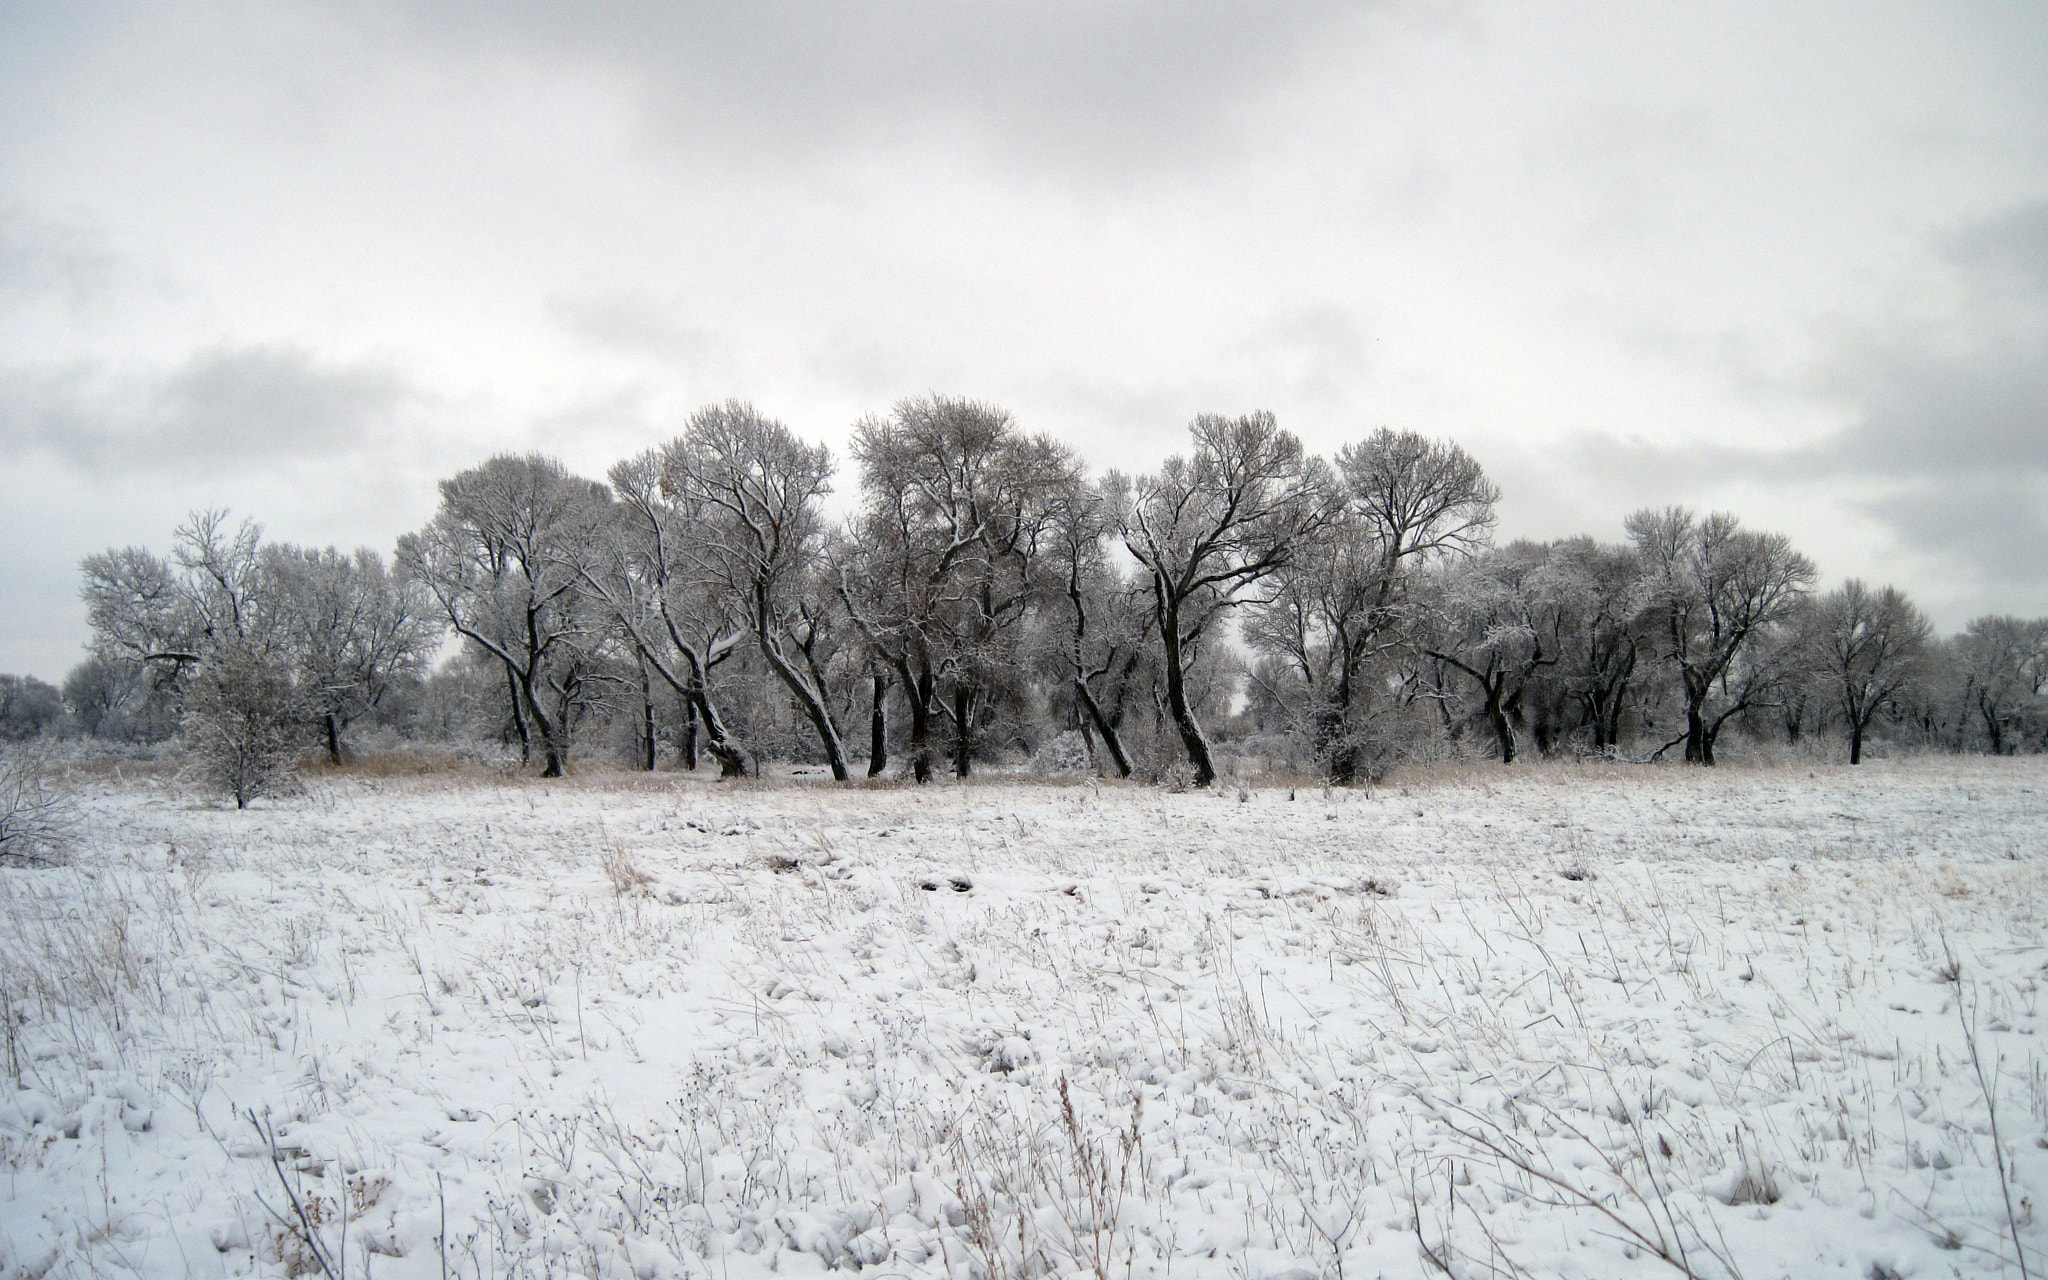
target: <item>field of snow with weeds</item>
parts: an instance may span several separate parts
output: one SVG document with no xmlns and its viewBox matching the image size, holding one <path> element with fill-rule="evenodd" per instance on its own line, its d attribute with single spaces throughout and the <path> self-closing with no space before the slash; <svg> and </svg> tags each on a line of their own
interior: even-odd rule
<svg viewBox="0 0 2048 1280">
<path fill-rule="evenodd" d="M 71 866 L 0 871 L 0 1276 L 748 1277 L 859 1270 L 889 1276 L 1299 1279 L 1415 1276 L 1955 1277 L 2048 1273 L 2048 1065 L 2038 1033 L 2048 948 L 2048 761 L 1926 759 L 1843 768 L 1477 767 L 1400 777 L 1371 792 L 1229 786 L 1185 795 L 1098 784 L 852 788 L 603 774 L 557 782 L 483 776 L 323 776 L 301 796 L 237 813 L 150 778 L 85 783 L 81 844 Z"/>
</svg>

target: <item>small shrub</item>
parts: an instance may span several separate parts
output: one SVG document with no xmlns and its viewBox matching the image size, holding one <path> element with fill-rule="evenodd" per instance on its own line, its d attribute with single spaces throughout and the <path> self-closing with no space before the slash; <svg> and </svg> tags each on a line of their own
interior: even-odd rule
<svg viewBox="0 0 2048 1280">
<path fill-rule="evenodd" d="M 44 750 L 35 745 L 0 747 L 0 865 L 48 865 L 57 861 L 71 841 L 76 812 L 70 796 L 51 779 Z"/>
<path fill-rule="evenodd" d="M 225 650 L 195 676 L 187 694 L 183 724 L 187 743 L 205 783 L 218 792 L 232 797 L 240 810 L 256 797 L 289 793 L 297 785 L 296 762 L 307 743 L 306 720 L 301 699 L 288 674 L 245 645 Z"/>
</svg>

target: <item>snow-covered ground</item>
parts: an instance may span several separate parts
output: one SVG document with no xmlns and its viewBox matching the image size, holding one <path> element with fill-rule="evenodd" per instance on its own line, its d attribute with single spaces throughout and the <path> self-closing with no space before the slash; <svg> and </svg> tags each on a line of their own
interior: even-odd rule
<svg viewBox="0 0 2048 1280">
<path fill-rule="evenodd" d="M 1359 793 L 1226 788 L 1215 794 L 995 783 L 912 791 L 598 777 L 568 781 L 342 777 L 243 814 L 154 782 L 93 788 L 83 851 L 71 868 L 1 872 L 0 1277 L 277 1275 L 746 1277 L 860 1268 L 877 1275 L 1301 1278 L 1444 1275 L 1973 1276 L 2048 1272 L 2048 1069 L 2039 1032 L 2048 902 L 2048 761 L 1923 760 L 1830 769 L 1469 768 Z"/>
</svg>

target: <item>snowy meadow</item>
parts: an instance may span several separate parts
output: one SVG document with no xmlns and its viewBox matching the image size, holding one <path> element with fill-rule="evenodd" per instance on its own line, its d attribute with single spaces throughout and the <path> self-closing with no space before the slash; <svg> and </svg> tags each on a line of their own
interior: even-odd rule
<svg viewBox="0 0 2048 1280">
<path fill-rule="evenodd" d="M 1457 1276 L 1944 1277 L 2048 1274 L 2048 1067 L 2038 1034 L 2048 945 L 2048 761 L 1946 757 L 1829 768 L 1471 767 L 1405 775 L 1369 791 L 1226 784 L 1208 792 L 1009 782 L 862 789 L 599 774 L 551 782 L 481 775 L 326 774 L 299 796 L 236 813 L 157 775 L 86 781 L 82 839 L 71 866 L 1 871 L 0 1276 L 748 1277 L 840 1271 L 960 1280 Z"/>
</svg>

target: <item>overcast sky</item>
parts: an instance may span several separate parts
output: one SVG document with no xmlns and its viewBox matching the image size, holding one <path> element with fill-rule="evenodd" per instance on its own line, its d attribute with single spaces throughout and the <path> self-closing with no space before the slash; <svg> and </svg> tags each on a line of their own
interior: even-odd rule
<svg viewBox="0 0 2048 1280">
<path fill-rule="evenodd" d="M 838 450 L 856 417 L 930 390 L 994 400 L 1102 466 L 1144 471 L 1183 446 L 1192 415 L 1266 408 L 1321 452 L 1388 424 L 1457 440 L 1504 486 L 1504 534 L 1616 538 L 1636 507 L 1681 502 L 1791 534 L 1832 583 L 1851 575 L 1904 586 L 1948 630 L 1983 612 L 2048 613 L 2048 5 L 1955 3 L 1633 4 L 882 0 L 854 3 L 317 0 L 130 3 L 0 0 L 0 668 L 56 680 L 83 655 L 77 560 L 113 544 L 164 549 L 187 510 L 224 505 L 289 541 L 381 549 L 432 515 L 436 481 L 497 451 L 541 449 L 590 474 L 673 435 L 694 406 L 740 396 Z"/>
</svg>

